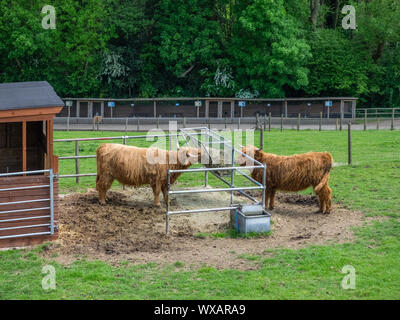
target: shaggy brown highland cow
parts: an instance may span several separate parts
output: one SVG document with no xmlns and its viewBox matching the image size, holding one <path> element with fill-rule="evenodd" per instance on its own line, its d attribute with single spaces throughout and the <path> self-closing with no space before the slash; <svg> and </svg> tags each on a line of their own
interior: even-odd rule
<svg viewBox="0 0 400 320">
<path fill-rule="evenodd" d="M 267 165 L 266 174 L 266 187 L 265 194 L 267 207 L 269 199 L 269 209 L 273 210 L 274 206 L 275 195 L 277 190 L 288 191 L 300 191 L 312 186 L 318 196 L 319 202 L 319 212 L 329 214 L 331 211 L 331 199 L 332 191 L 328 184 L 331 169 L 333 165 L 333 159 L 330 153 L 326 152 L 311 152 L 290 156 L 280 156 L 265 152 L 253 146 L 247 146 L 242 148 L 242 152 L 252 157 L 256 160 Z M 254 169 L 251 174 L 254 179 L 262 183 L 263 169 Z M 245 156 L 241 155 L 237 160 L 239 164 L 246 165 L 246 161 L 250 161 Z"/>
<path fill-rule="evenodd" d="M 115 179 L 122 184 L 131 186 L 150 185 L 153 189 L 155 205 L 160 206 L 160 200 L 159 195 L 162 190 L 164 199 L 166 201 L 167 183 L 167 168 L 172 169 L 186 169 L 201 159 L 201 150 L 194 148 L 180 148 L 179 151 L 169 151 L 156 148 L 141 148 L 116 144 L 101 144 L 96 152 L 97 158 L 97 168 L 96 189 L 99 194 L 99 202 L 104 204 L 106 199 L 106 194 Z M 174 173 L 170 175 L 170 184 L 174 183 L 181 173 Z"/>
</svg>

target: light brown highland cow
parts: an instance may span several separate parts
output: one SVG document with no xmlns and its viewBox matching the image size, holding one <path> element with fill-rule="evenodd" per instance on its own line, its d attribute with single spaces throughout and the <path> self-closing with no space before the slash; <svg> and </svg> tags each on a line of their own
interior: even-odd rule
<svg viewBox="0 0 400 320">
<path fill-rule="evenodd" d="M 97 160 L 97 168 L 96 189 L 99 194 L 99 202 L 104 204 L 106 199 L 106 194 L 115 179 L 122 184 L 131 186 L 150 185 L 153 189 L 155 205 L 160 206 L 160 200 L 159 195 L 162 190 L 164 198 L 166 201 L 167 183 L 167 168 L 174 169 L 186 169 L 201 159 L 201 150 L 194 148 L 180 148 L 179 151 L 169 151 L 156 148 L 141 148 L 117 144 L 101 144 L 96 152 Z M 173 184 L 181 173 L 173 173 L 170 177 L 170 183 Z"/>
<path fill-rule="evenodd" d="M 275 194 L 277 190 L 288 191 L 300 191 L 312 186 L 318 196 L 319 202 L 319 212 L 329 214 L 331 211 L 331 199 L 332 191 L 328 184 L 331 169 L 333 165 L 333 159 L 331 154 L 327 152 L 311 152 L 290 156 L 280 156 L 265 152 L 253 146 L 247 146 L 242 148 L 242 152 L 252 157 L 256 160 L 267 165 L 266 174 L 266 188 L 265 195 L 267 207 L 269 202 L 269 208 L 271 211 L 274 207 Z M 263 169 L 254 169 L 251 176 L 256 180 L 262 183 Z M 238 163 L 242 165 L 246 165 L 247 158 L 242 155 L 238 159 Z"/>
</svg>

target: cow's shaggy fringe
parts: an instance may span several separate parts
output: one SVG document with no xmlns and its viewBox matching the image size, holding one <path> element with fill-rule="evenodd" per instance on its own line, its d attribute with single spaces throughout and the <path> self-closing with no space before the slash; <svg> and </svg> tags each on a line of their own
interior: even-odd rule
<svg viewBox="0 0 400 320">
<path fill-rule="evenodd" d="M 332 191 L 328 184 L 331 169 L 333 165 L 333 159 L 331 154 L 327 152 L 311 152 L 290 156 L 280 156 L 273 154 L 264 152 L 253 146 L 247 146 L 242 148 L 242 152 L 252 157 L 256 160 L 267 165 L 266 174 L 266 189 L 265 194 L 267 206 L 269 201 L 269 208 L 271 211 L 274 207 L 275 194 L 277 190 L 288 191 L 300 191 L 312 186 L 318 196 L 319 202 L 319 212 L 327 213 L 331 213 L 331 199 Z M 262 183 L 263 170 L 257 168 L 252 171 L 252 177 L 256 180 Z M 244 156 L 240 156 L 238 161 L 241 165 L 245 165 L 246 159 Z"/>
<path fill-rule="evenodd" d="M 115 179 L 122 184 L 131 186 L 150 185 L 153 189 L 155 205 L 160 206 L 159 193 L 163 191 L 164 200 L 166 200 L 167 184 L 167 169 L 185 169 L 189 167 L 194 163 L 198 162 L 201 157 L 201 153 L 200 149 L 192 148 L 180 148 L 179 151 L 169 151 L 156 148 L 141 148 L 116 144 L 101 144 L 96 152 L 97 164 L 96 189 L 99 194 L 99 202 L 104 204 L 106 199 L 106 194 Z M 170 177 L 170 184 L 174 183 L 181 173 L 173 173 Z"/>
</svg>

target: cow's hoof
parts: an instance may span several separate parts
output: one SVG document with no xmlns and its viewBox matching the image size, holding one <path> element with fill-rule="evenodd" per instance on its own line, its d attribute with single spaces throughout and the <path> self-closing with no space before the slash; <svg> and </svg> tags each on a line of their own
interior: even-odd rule
<svg viewBox="0 0 400 320">
<path fill-rule="evenodd" d="M 99 204 L 101 205 L 105 205 L 106 203 L 106 201 L 103 201 L 99 200 Z"/>
<path fill-rule="evenodd" d="M 325 211 L 324 214 L 328 215 L 329 213 L 330 215 L 331 211 Z"/>
<path fill-rule="evenodd" d="M 323 211 L 319 209 L 320 210 L 318 210 L 313 213 L 318 214 L 324 213 L 323 212 Z"/>
</svg>

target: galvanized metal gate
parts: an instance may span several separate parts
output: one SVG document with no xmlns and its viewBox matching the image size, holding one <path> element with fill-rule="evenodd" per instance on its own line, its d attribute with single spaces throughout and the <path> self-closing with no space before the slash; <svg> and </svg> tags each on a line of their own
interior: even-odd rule
<svg viewBox="0 0 400 320">
<path fill-rule="evenodd" d="M 200 148 L 209 155 L 212 147 L 218 146 L 219 148 L 223 147 L 227 151 L 230 156 L 230 165 L 212 168 L 203 166 L 202 168 L 191 168 L 179 170 L 168 169 L 167 174 L 167 190 L 166 227 L 166 233 L 168 233 L 169 227 L 169 217 L 172 215 L 194 213 L 210 212 L 234 210 L 238 207 L 234 200 L 234 192 L 237 192 L 251 201 L 252 204 L 260 205 L 264 210 L 265 206 L 265 192 L 266 166 L 253 158 L 234 147 L 232 141 L 217 133 L 217 132 L 206 127 L 200 127 L 196 128 L 190 128 L 180 129 L 179 133 L 189 145 Z M 204 208 L 188 210 L 182 210 L 172 211 L 170 207 L 169 195 L 188 194 L 197 194 L 208 192 L 230 192 L 230 201 L 229 206 L 210 208 Z M 223 188 L 197 188 L 194 190 L 171 190 L 170 176 L 174 173 L 193 173 L 195 172 L 204 172 L 205 176 L 205 187 L 208 183 L 209 172 L 228 187 Z M 243 171 L 245 170 L 254 170 L 255 168 L 263 171 L 263 180 L 261 184 Z M 235 174 L 240 175 L 248 180 L 252 186 L 235 186 Z M 251 162 L 243 166 L 235 165 L 235 155 L 241 155 Z M 258 190 L 262 191 L 262 196 L 261 203 L 247 192 L 251 190 Z M 226 179 L 217 172 L 229 172 L 230 179 Z M 199 136 L 206 138 L 206 142 L 202 141 Z M 177 149 L 180 147 L 178 142 Z"/>
<path fill-rule="evenodd" d="M 52 169 L 45 170 L 29 171 L 0 174 L 0 240 L 36 236 L 53 235 L 55 231 L 54 210 L 54 175 Z"/>
</svg>

